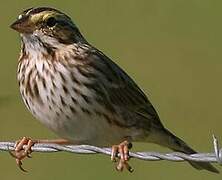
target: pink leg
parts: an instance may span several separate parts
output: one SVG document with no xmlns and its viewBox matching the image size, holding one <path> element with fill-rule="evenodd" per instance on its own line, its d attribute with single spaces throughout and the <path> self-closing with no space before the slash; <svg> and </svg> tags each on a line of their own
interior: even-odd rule
<svg viewBox="0 0 222 180">
<path fill-rule="evenodd" d="M 132 144 L 127 141 L 124 141 L 118 145 L 116 145 L 112 146 L 111 159 L 111 160 L 115 162 L 117 161 L 116 158 L 116 157 L 119 152 L 120 157 L 118 163 L 118 165 L 116 167 L 117 170 L 122 172 L 125 167 L 129 172 L 133 172 L 133 170 L 131 166 L 129 165 L 127 161 L 129 161 L 129 150 L 132 146 Z"/>
<path fill-rule="evenodd" d="M 39 143 L 52 143 L 64 145 L 65 144 L 73 144 L 67 140 L 63 139 L 47 140 L 32 140 L 32 139 L 27 137 L 23 137 L 21 140 L 17 141 L 16 140 L 15 148 L 15 152 L 10 152 L 11 155 L 16 159 L 16 163 L 18 166 L 22 171 L 27 172 L 22 166 L 22 160 L 27 157 L 31 158 L 30 154 L 32 153 L 32 151 L 31 149 L 34 144 Z M 25 147 L 25 148 L 22 147 L 26 146 Z"/>
</svg>

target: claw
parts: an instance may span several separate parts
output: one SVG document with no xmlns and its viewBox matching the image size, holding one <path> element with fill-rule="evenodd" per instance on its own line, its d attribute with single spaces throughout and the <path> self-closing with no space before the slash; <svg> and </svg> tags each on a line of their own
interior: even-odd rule
<svg viewBox="0 0 222 180">
<path fill-rule="evenodd" d="M 23 168 L 22 165 L 22 161 L 18 159 L 16 159 L 16 163 L 20 170 L 24 172 L 29 172 Z"/>
<path fill-rule="evenodd" d="M 124 165 L 127 170 L 131 173 L 135 170 L 126 162 L 125 161 Z"/>
<path fill-rule="evenodd" d="M 27 154 L 28 159 L 29 158 L 32 158 L 31 154 Z"/>
<path fill-rule="evenodd" d="M 25 172 L 27 172 L 22 166 L 22 160 L 27 157 L 30 158 L 31 158 L 32 149 L 31 149 L 34 144 L 39 143 L 50 143 L 63 145 L 66 144 L 74 144 L 68 140 L 64 139 L 46 140 L 48 139 L 42 140 L 33 140 L 29 138 L 25 137 L 24 136 L 21 140 L 17 141 L 16 142 L 14 148 L 15 148 L 14 152 L 10 151 L 9 150 L 10 155 L 16 159 L 16 163 L 21 170 Z"/>
<path fill-rule="evenodd" d="M 24 171 L 22 172 L 27 172 L 22 166 L 22 160 L 27 157 L 30 158 L 31 158 L 31 155 L 30 155 L 32 152 L 31 147 L 37 142 L 30 139 L 31 138 L 23 137 L 21 140 L 16 142 L 15 144 L 15 148 L 14 152 L 9 151 L 10 155 L 16 159 L 16 163 L 20 170 Z"/>
<path fill-rule="evenodd" d="M 121 161 L 121 159 L 116 167 L 116 170 L 119 171 L 123 171 L 125 167 L 125 169 L 126 169 L 131 173 L 135 170 L 129 165 L 130 164 L 125 161 Z"/>
<path fill-rule="evenodd" d="M 116 145 L 112 146 L 111 159 L 112 161 L 117 162 L 117 156 L 119 152 L 119 160 L 117 165 L 116 168 L 117 171 L 123 171 L 124 168 L 128 170 L 129 172 L 133 172 L 133 168 L 129 165 L 127 161 L 129 161 L 129 149 L 132 148 L 132 144 L 127 141 L 125 141 L 123 142 L 118 145 Z"/>
</svg>

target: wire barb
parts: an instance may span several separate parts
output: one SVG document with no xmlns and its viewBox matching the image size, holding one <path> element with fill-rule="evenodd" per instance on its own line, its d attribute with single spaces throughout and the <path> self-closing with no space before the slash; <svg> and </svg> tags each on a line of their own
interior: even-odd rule
<svg viewBox="0 0 222 180">
<path fill-rule="evenodd" d="M 164 160 L 180 162 L 183 161 L 188 161 L 205 162 L 218 163 L 222 166 L 222 149 L 219 148 L 219 144 L 217 139 L 213 134 L 214 153 L 201 153 L 189 155 L 183 153 L 177 152 L 168 153 L 148 152 L 130 152 L 129 154 L 130 158 L 134 158 L 147 161 L 155 161 Z M 111 148 L 103 148 L 87 145 L 68 145 L 48 144 L 44 144 L 36 143 L 32 148 L 32 152 L 62 152 L 60 151 L 67 152 L 81 154 L 94 154 L 98 153 L 107 155 L 111 156 Z M 14 147 L 15 143 L 13 142 L 0 142 L 0 151 L 14 151 Z"/>
<path fill-rule="evenodd" d="M 222 149 L 219 149 L 219 144 L 217 139 L 215 135 L 213 135 L 213 141 L 215 154 L 217 161 L 221 166 L 222 164 Z"/>
</svg>

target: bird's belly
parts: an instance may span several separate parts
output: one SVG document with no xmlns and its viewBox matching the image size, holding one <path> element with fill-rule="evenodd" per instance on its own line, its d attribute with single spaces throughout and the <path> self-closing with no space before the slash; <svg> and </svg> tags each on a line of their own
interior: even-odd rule
<svg viewBox="0 0 222 180">
<path fill-rule="evenodd" d="M 61 102 L 61 98 L 55 93 L 55 98 L 51 99 L 53 97 L 49 97 L 43 98 L 42 96 L 43 104 L 36 101 L 31 101 L 30 98 L 26 99 L 23 96 L 23 100 L 30 111 L 35 117 L 47 127 L 53 131 L 59 136 L 69 140 L 76 144 L 88 144 L 98 146 L 108 146 L 119 143 L 124 140 L 125 137 L 130 136 L 130 133 L 128 129 L 123 129 L 117 126 L 110 124 L 103 116 L 99 116 L 92 110 L 101 108 L 96 106 L 97 104 L 89 104 L 81 102 L 77 97 L 75 102 L 67 95 Z M 75 104 L 76 100 L 79 104 Z M 33 104 L 31 105 L 27 105 L 28 104 Z"/>
<path fill-rule="evenodd" d="M 58 117 L 58 113 L 54 112 L 49 113 L 49 111 L 45 112 L 44 110 L 42 111 L 36 111 L 36 114 L 32 114 L 38 119 L 45 125 L 54 132 L 61 137 L 69 140 L 76 144 L 88 144 L 98 146 L 108 146 L 119 143 L 124 140 L 124 137 L 128 136 L 128 130 L 120 128 L 116 126 L 111 125 L 104 119 L 93 114 L 77 113 L 79 114 L 74 115 L 71 113 L 60 113 Z"/>
</svg>

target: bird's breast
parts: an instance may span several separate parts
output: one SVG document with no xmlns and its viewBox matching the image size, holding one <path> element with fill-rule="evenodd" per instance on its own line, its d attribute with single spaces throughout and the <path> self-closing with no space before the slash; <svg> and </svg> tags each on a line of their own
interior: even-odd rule
<svg viewBox="0 0 222 180">
<path fill-rule="evenodd" d="M 118 143 L 127 135 L 128 130 L 122 129 L 110 123 L 110 118 L 107 116 L 113 116 L 106 112 L 103 106 L 96 101 L 96 95 L 94 91 L 88 87 L 83 85 L 89 80 L 87 78 L 82 76 L 75 68 L 70 69 L 61 63 L 51 63 L 46 60 L 35 59 L 31 62 L 27 60 L 19 63 L 18 70 L 18 79 L 21 93 L 23 100 L 27 107 L 34 116 L 46 126 L 52 130 L 61 137 L 66 138 L 76 143 L 97 145 L 102 146 Z"/>
</svg>

